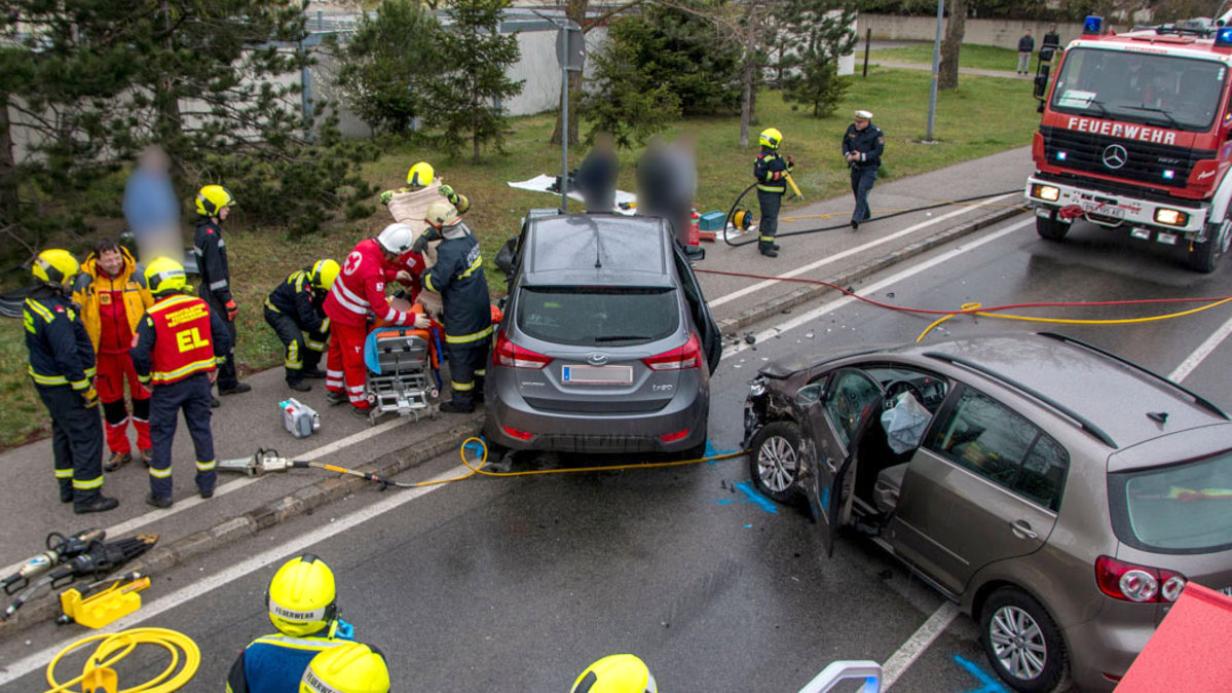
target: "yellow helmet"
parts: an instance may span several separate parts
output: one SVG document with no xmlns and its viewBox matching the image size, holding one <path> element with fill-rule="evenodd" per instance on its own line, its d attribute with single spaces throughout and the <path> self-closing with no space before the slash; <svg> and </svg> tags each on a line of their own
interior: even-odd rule
<svg viewBox="0 0 1232 693">
<path fill-rule="evenodd" d="M 470 207 L 470 202 L 468 197 L 460 193 L 456 193 L 455 200 L 453 203 L 459 215 L 463 215 L 466 214 Z"/>
<path fill-rule="evenodd" d="M 75 278 L 80 270 L 80 265 L 76 259 L 69 251 L 61 249 L 48 249 L 39 253 L 32 265 L 31 271 L 33 276 L 42 283 L 67 291 L 71 289 Z"/>
<path fill-rule="evenodd" d="M 412 165 L 408 171 L 406 181 L 408 185 L 419 187 L 427 187 L 433 183 L 435 176 L 434 167 L 426 161 L 421 161 Z"/>
<path fill-rule="evenodd" d="M 384 656 L 378 649 L 361 643 L 347 642 L 324 650 L 314 656 L 305 670 L 299 688 L 300 693 L 388 693 L 391 685 L 389 672 Z"/>
<path fill-rule="evenodd" d="M 202 216 L 216 216 L 222 208 L 235 204 L 235 198 L 228 189 L 220 185 L 207 185 L 201 188 L 196 198 L 196 212 Z"/>
<path fill-rule="evenodd" d="M 653 676 L 644 662 L 633 654 L 618 654 L 605 657 L 595 662 L 582 673 L 573 684 L 570 693 L 657 693 L 657 685 Z"/>
<path fill-rule="evenodd" d="M 444 198 L 431 203 L 428 208 L 425 217 L 425 221 L 434 228 L 440 228 L 444 226 L 451 226 L 457 223 L 459 219 L 458 211 L 454 205 Z"/>
<path fill-rule="evenodd" d="M 288 561 L 281 566 L 271 580 L 266 597 L 268 616 L 272 624 L 282 633 L 294 637 L 310 636 L 329 628 L 336 618 L 336 590 L 334 574 L 328 566 L 313 554 L 305 554 Z"/>
<path fill-rule="evenodd" d="M 185 270 L 181 263 L 168 257 L 157 257 L 145 267 L 144 274 L 147 286 L 153 295 L 158 295 L 171 292 L 183 292 L 187 286 L 187 278 Z"/>
<path fill-rule="evenodd" d="M 339 263 L 332 259 L 323 259 L 315 262 L 309 274 L 311 283 L 314 288 L 327 291 L 331 289 L 341 269 Z"/>
<path fill-rule="evenodd" d="M 776 128 L 769 128 L 761 131 L 759 138 L 759 145 L 774 149 L 778 149 L 782 141 L 783 137 L 782 133 Z"/>
</svg>

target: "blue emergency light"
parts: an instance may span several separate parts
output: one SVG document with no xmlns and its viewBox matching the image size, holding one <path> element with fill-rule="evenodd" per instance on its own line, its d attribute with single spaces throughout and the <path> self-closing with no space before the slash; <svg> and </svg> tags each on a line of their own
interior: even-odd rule
<svg viewBox="0 0 1232 693">
<path fill-rule="evenodd" d="M 1056 159 L 1059 161 L 1065 161 L 1067 158 L 1067 152 L 1063 151 L 1056 151 Z"/>
<path fill-rule="evenodd" d="M 1214 45 L 1221 47 L 1232 47 L 1232 27 L 1222 27 L 1216 31 Z"/>
<path fill-rule="evenodd" d="M 1102 27 L 1103 17 L 1092 15 L 1085 18 L 1083 24 L 1083 35 L 1098 35 L 1101 31 Z"/>
<path fill-rule="evenodd" d="M 1175 171 L 1171 169 L 1165 169 L 1162 173 L 1162 177 L 1166 180 L 1173 180 L 1175 177 Z"/>
</svg>

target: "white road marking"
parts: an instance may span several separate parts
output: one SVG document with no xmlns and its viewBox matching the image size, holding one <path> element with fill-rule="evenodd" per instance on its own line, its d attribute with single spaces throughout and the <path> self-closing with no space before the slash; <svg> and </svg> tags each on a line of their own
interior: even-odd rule
<svg viewBox="0 0 1232 693">
<path fill-rule="evenodd" d="M 1034 218 L 1029 218 L 1001 229 L 973 241 L 964 243 L 946 252 L 873 283 L 860 288 L 859 293 L 870 294 L 952 260 L 958 256 L 999 239 L 1034 223 Z M 788 331 L 806 324 L 857 300 L 845 295 L 794 317 L 772 328 L 767 329 L 755 335 L 755 344 L 771 339 Z M 726 358 L 745 350 L 751 346 L 742 341 L 724 349 L 723 357 Z"/>
<path fill-rule="evenodd" d="M 442 484 L 397 491 L 378 502 L 335 521 L 321 524 L 318 528 L 279 546 L 270 549 L 145 604 L 140 610 L 92 633 L 96 635 L 117 632 L 134 626 L 185 604 L 198 597 L 244 577 L 283 558 L 299 553 L 312 546 L 446 486 Z M 55 654 L 78 638 L 77 634 L 5 666 L 0 676 L 0 686 L 10 684 L 24 676 L 43 669 Z M 457 469 L 450 469 L 432 477 L 431 482 L 458 475 Z"/>
<path fill-rule="evenodd" d="M 407 418 L 401 417 L 363 430 L 295 457 L 295 459 L 310 461 L 331 455 L 402 425 L 411 420 Z M 194 494 L 190 498 L 177 501 L 171 508 L 162 510 L 152 510 L 144 514 L 119 523 L 106 529 L 107 538 L 117 538 L 151 523 L 193 508 L 207 501 Z M 239 490 L 259 481 L 261 477 L 246 477 L 221 484 L 216 488 L 214 498 Z M 23 563 L 19 562 L 0 570 L 0 575 L 9 575 L 16 571 Z"/>
<path fill-rule="evenodd" d="M 1169 375 L 1169 379 L 1181 384 L 1225 339 L 1232 335 L 1232 318 L 1230 318 L 1201 344 L 1180 364 Z"/>
<path fill-rule="evenodd" d="M 708 301 L 709 308 L 713 309 L 721 305 L 761 290 L 776 283 L 781 279 L 794 277 L 810 272 L 828 264 L 836 262 L 869 249 L 898 239 L 920 230 L 986 205 L 995 203 L 1019 195 L 1014 193 L 990 198 L 981 202 L 962 207 L 937 217 L 928 219 L 885 237 L 860 245 L 778 275 L 778 279 L 765 280 Z"/>
<path fill-rule="evenodd" d="M 945 602 L 913 633 L 883 665 L 882 690 L 888 690 L 900 677 L 953 621 L 959 614 L 958 606 L 950 602 Z"/>
</svg>

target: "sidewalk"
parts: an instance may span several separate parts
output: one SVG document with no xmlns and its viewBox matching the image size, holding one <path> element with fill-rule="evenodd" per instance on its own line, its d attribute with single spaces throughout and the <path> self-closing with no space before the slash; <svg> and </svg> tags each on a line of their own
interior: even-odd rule
<svg viewBox="0 0 1232 693">
<path fill-rule="evenodd" d="M 1026 80 L 1033 79 L 1034 75 L 1022 75 L 1012 71 L 1004 70 L 994 70 L 977 68 L 959 67 L 959 75 L 991 77 Z M 932 72 L 932 65 L 924 63 L 911 63 L 893 62 L 878 60 L 877 64 L 884 68 L 893 69 L 903 69 Z"/>
<path fill-rule="evenodd" d="M 5 531 L 0 538 L 0 575 L 10 574 L 11 566 L 42 550 L 47 532 L 73 533 L 91 527 L 107 527 L 109 539 L 145 531 L 160 534 L 159 555 L 151 564 L 163 568 L 232 540 L 237 534 L 251 534 L 346 494 L 367 482 L 345 482 L 314 470 L 296 470 L 255 480 L 222 474 L 215 498 L 204 502 L 195 495 L 189 438 L 182 430 L 176 439 L 174 477 L 176 506 L 168 510 L 153 510 L 144 504 L 149 477 L 141 464 L 131 464 L 107 476 L 105 492 L 120 499 L 119 509 L 102 515 L 78 516 L 58 501 L 51 460 L 50 441 L 44 440 L 0 454 L 0 467 L 6 470 L 6 483 L 0 486 Z M 482 416 L 441 415 L 440 419 L 417 422 L 389 416 L 375 427 L 325 402 L 321 383 L 297 398 L 320 412 L 323 426 L 317 436 L 296 440 L 282 429 L 278 402 L 288 397 L 280 368 L 247 377 L 253 392 L 224 398 L 222 407 L 214 411 L 213 426 L 219 459 L 247 457 L 260 448 L 277 448 L 283 455 L 324 460 L 356 469 L 374 464 L 388 470 L 408 469 L 456 448 L 464 435 L 478 429 Z M 721 243 L 706 243 L 707 257 L 697 268 L 848 280 L 853 269 L 875 261 L 892 262 L 920 251 L 920 243 L 965 231 L 957 228 L 982 217 L 1011 215 L 1022 196 L 1018 193 L 980 203 L 979 207 L 945 208 L 863 225 L 857 234 L 849 229 L 783 239 L 779 259 L 761 257 L 754 246 L 731 248 Z M 879 184 L 870 198 L 874 214 L 985 193 L 1020 189 L 1030 168 L 1029 149 L 1021 148 L 920 176 Z M 754 320 L 771 316 L 802 300 L 800 284 L 771 283 L 702 273 L 700 282 L 727 334 Z M 784 214 L 783 231 L 840 223 L 848 218 L 852 202 L 849 196 L 820 202 Z M 16 626 L 41 615 L 32 603 Z M 11 624 L 0 627 L 0 638 L 17 629 Z"/>
</svg>

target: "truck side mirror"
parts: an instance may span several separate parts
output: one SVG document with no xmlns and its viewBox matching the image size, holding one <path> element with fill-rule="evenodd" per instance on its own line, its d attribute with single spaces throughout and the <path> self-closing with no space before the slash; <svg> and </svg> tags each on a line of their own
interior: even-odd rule
<svg viewBox="0 0 1232 693">
<path fill-rule="evenodd" d="M 1039 52 L 1039 60 L 1042 62 L 1050 62 L 1053 58 L 1055 54 L 1055 49 L 1051 46 L 1043 46 Z"/>
<path fill-rule="evenodd" d="M 1050 71 L 1050 66 L 1041 64 L 1034 79 L 1034 96 L 1038 99 L 1043 99 L 1046 93 Z"/>
</svg>

